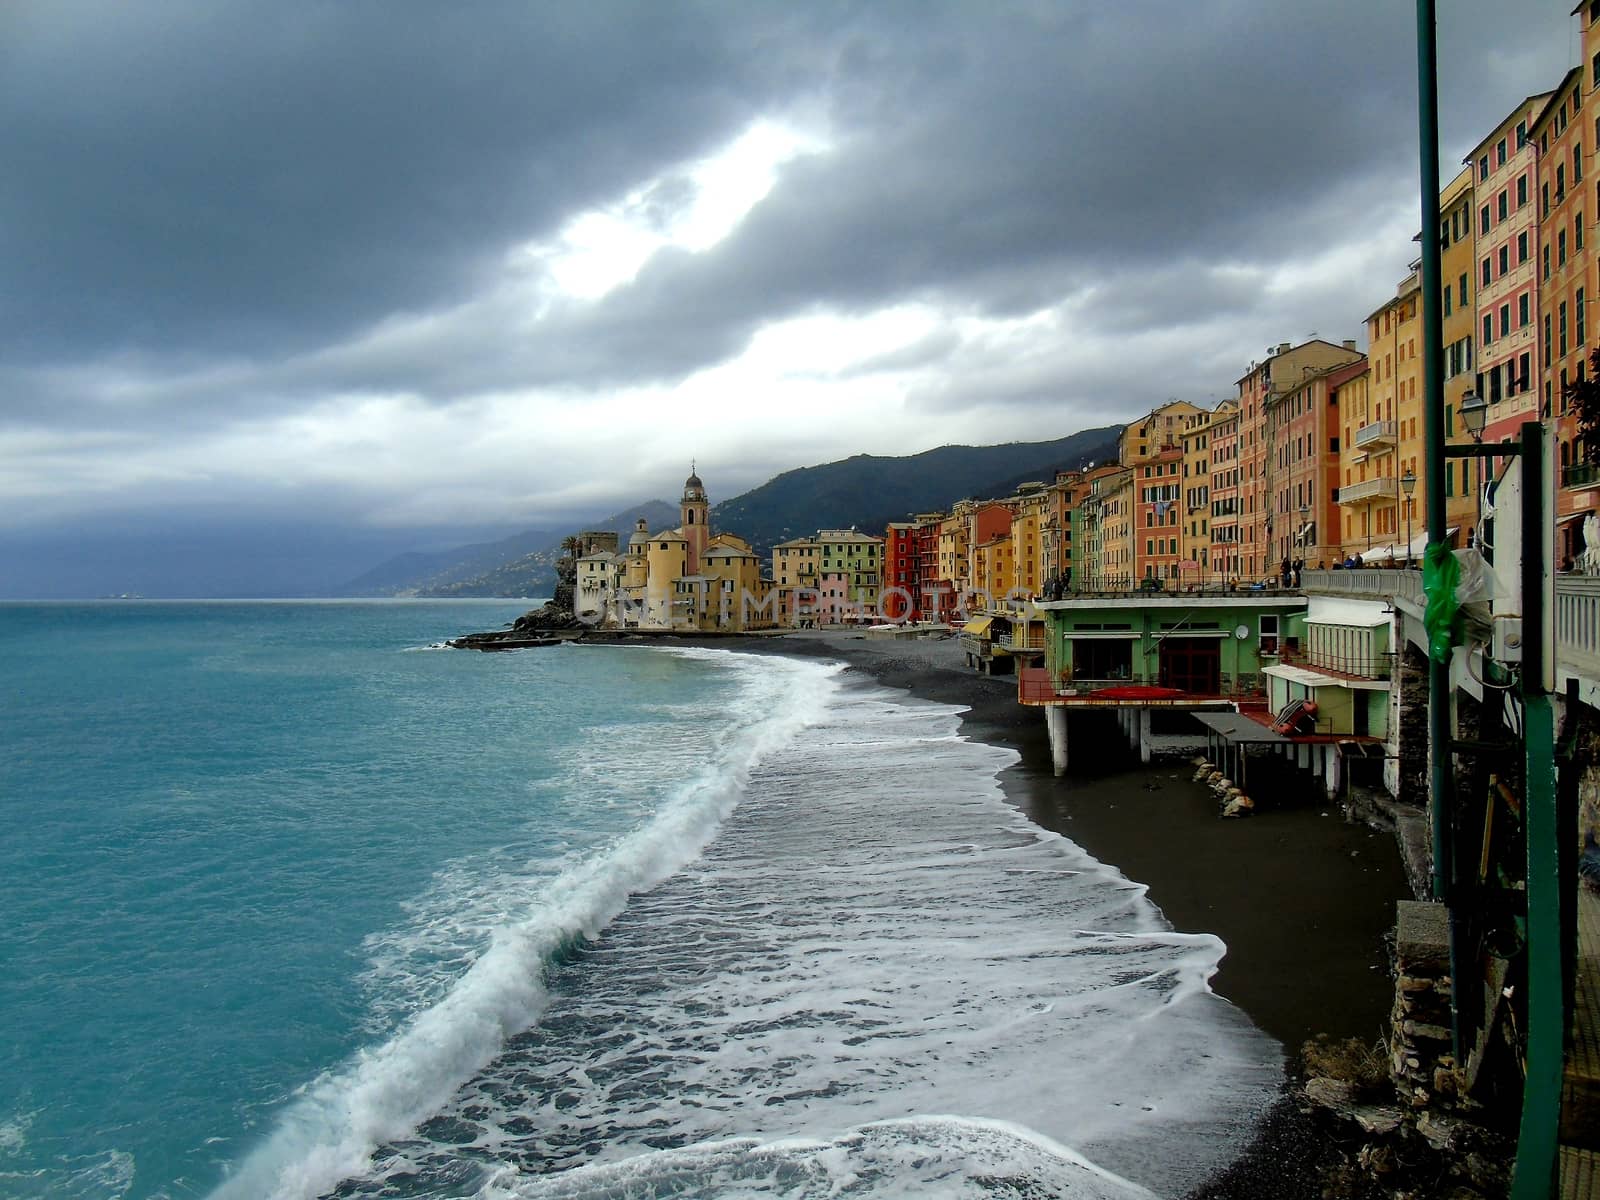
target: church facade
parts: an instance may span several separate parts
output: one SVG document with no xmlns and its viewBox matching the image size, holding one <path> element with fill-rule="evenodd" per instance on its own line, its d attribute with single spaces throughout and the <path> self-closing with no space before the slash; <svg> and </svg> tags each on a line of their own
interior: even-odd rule
<svg viewBox="0 0 1600 1200">
<path fill-rule="evenodd" d="M 777 617 L 772 581 L 762 577 L 761 561 L 744 538 L 711 530 L 708 498 L 699 475 L 690 473 L 680 501 L 680 525 L 652 533 L 641 517 L 624 548 L 596 546 L 577 560 L 577 616 L 602 628 L 685 632 L 743 632 L 776 627 Z"/>
</svg>

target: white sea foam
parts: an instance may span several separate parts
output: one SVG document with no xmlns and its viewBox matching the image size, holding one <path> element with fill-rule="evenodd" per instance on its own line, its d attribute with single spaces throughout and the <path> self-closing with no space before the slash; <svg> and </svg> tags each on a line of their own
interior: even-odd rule
<svg viewBox="0 0 1600 1200">
<path fill-rule="evenodd" d="M 722 1200 L 750 1197 L 839 1197 L 848 1200 L 896 1200 L 908 1196 L 932 1200 L 1020 1197 L 1068 1197 L 1072 1200 L 1155 1200 L 1148 1190 L 1097 1167 L 1070 1149 L 1014 1123 L 967 1118 L 927 1116 L 871 1123 L 831 1140 L 792 1138 L 763 1143 L 755 1139 L 736 1139 L 644 1154 L 622 1162 L 582 1166 L 556 1176 L 524 1176 L 510 1169 L 498 1173 L 477 1193 L 482 1200 L 614 1200 L 713 1195 Z"/>
<path fill-rule="evenodd" d="M 133 1154 L 113 1149 L 94 1154 L 61 1158 L 49 1166 L 26 1171 L 9 1171 L 0 1169 L 0 1195 L 29 1197 L 33 1200 L 82 1200 L 91 1196 L 97 1200 L 117 1200 L 126 1195 L 134 1180 L 135 1164 Z"/>
<path fill-rule="evenodd" d="M 364 1168 L 377 1146 L 406 1136 L 448 1102 L 459 1086 L 494 1060 L 510 1037 L 531 1026 L 546 1003 L 545 971 L 552 958 L 576 938 L 595 938 L 636 895 L 653 887 L 698 855 L 737 803 L 753 767 L 823 713 L 836 683 L 836 665 L 730 656 L 720 651 L 679 650 L 683 656 L 714 658 L 738 673 L 727 711 L 718 716 L 728 733 L 713 752 L 691 765 L 649 822 L 594 854 L 574 859 L 558 874 L 541 880 L 533 896 L 480 897 L 465 908 L 490 931 L 486 948 L 399 1033 L 302 1088 L 264 1144 L 246 1158 L 214 1194 L 220 1198 L 311 1197 Z"/>
<path fill-rule="evenodd" d="M 1092 1162 L 1164 1194 L 1180 1194 L 1230 1158 L 1282 1078 L 1278 1048 L 1207 988 L 1224 948 L 1215 937 L 1174 934 L 1137 886 L 1058 836 L 1040 831 L 1005 804 L 995 776 L 1017 756 L 959 738 L 955 708 L 899 702 L 878 689 L 848 689 L 802 740 L 775 746 L 751 775 L 746 797 L 699 859 L 631 903 L 598 943 L 548 973 L 553 1000 L 543 1016 L 410 1138 L 386 1148 L 354 1191 L 364 1195 L 407 1194 L 410 1187 L 511 1189 L 511 1195 L 1129 1195 L 1118 1183 L 1063 1167 Z M 1014 1172 L 981 1170 L 971 1131 L 995 1124 L 1030 1132 L 1032 1151 L 1004 1139 L 985 1143 Z"/>
<path fill-rule="evenodd" d="M 27 1136 L 37 1114 L 33 1111 L 17 1111 L 0 1122 L 0 1156 L 12 1156 L 20 1153 L 27 1141 Z"/>
</svg>

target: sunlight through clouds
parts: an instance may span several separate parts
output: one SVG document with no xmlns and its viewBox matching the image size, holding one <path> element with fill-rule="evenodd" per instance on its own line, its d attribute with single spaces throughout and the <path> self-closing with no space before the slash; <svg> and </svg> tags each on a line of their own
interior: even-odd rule
<svg viewBox="0 0 1600 1200">
<path fill-rule="evenodd" d="M 781 166 L 798 157 L 826 152 L 826 139 L 762 118 L 720 152 L 640 185 L 611 207 L 581 214 L 569 221 L 552 242 L 521 247 L 517 257 L 542 267 L 557 294 L 585 301 L 595 301 L 633 280 L 656 253 L 672 247 L 702 253 L 726 238 L 774 187 Z"/>
</svg>

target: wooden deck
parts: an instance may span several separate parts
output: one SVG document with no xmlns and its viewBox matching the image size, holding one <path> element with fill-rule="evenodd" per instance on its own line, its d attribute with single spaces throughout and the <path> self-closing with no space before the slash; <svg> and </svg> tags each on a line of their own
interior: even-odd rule
<svg viewBox="0 0 1600 1200">
<path fill-rule="evenodd" d="M 1573 1038 L 1565 1071 L 1561 1117 L 1560 1188 L 1561 1200 L 1586 1200 L 1600 1197 L 1600 896 L 1580 886 L 1578 896 L 1578 942 L 1574 988 Z"/>
</svg>

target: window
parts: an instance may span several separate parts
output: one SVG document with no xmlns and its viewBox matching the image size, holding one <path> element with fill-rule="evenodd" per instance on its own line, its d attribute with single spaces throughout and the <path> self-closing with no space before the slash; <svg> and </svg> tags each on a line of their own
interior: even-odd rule
<svg viewBox="0 0 1600 1200">
<path fill-rule="evenodd" d="M 1527 261 L 1529 254 L 1528 232 L 1524 231 L 1518 235 L 1517 244 L 1517 261 L 1519 265 Z"/>
<path fill-rule="evenodd" d="M 1527 351 L 1520 355 L 1518 362 L 1519 374 L 1519 381 L 1518 390 L 1527 392 L 1531 387 L 1531 374 L 1530 355 Z"/>
<path fill-rule="evenodd" d="M 1548 216 L 1550 206 L 1549 191 L 1549 185 L 1546 183 L 1541 185 L 1541 208 L 1540 217 Z"/>
<path fill-rule="evenodd" d="M 1519 209 L 1527 204 L 1528 198 L 1528 178 L 1526 172 L 1518 177 L 1516 182 L 1517 198 L 1517 205 Z"/>
<path fill-rule="evenodd" d="M 1516 145 L 1519 150 L 1527 143 L 1527 125 L 1526 120 L 1518 123 L 1515 133 L 1516 137 Z"/>
<path fill-rule="evenodd" d="M 1497 198 L 1497 216 L 1500 221 L 1506 220 L 1508 216 L 1508 208 L 1509 194 L 1508 189 L 1503 189 L 1499 194 Z"/>
<path fill-rule="evenodd" d="M 1445 287 L 1443 294 L 1443 315 L 1447 317 L 1451 315 L 1452 311 L 1452 295 L 1450 287 Z"/>
<path fill-rule="evenodd" d="M 1518 328 L 1527 326 L 1530 321 L 1530 293 L 1524 291 L 1518 298 Z"/>
<path fill-rule="evenodd" d="M 1574 296 L 1575 318 L 1575 344 L 1580 346 L 1586 343 L 1586 325 L 1584 288 L 1578 288 Z"/>
<path fill-rule="evenodd" d="M 1565 301 L 1558 306 L 1558 340 L 1559 354 L 1564 357 L 1568 351 L 1568 328 L 1567 305 Z"/>
<path fill-rule="evenodd" d="M 1496 165 L 1501 166 L 1505 165 L 1507 158 L 1507 140 L 1502 137 L 1497 144 L 1496 149 Z"/>
<path fill-rule="evenodd" d="M 1489 157 L 1485 155 L 1479 159 L 1479 182 L 1480 184 L 1486 181 L 1489 175 Z"/>
<path fill-rule="evenodd" d="M 1480 234 L 1487 235 L 1490 229 L 1490 206 L 1486 204 L 1480 209 Z"/>
<path fill-rule="evenodd" d="M 1573 182 L 1575 186 L 1582 181 L 1582 147 L 1581 142 L 1575 142 L 1573 149 Z"/>
<path fill-rule="evenodd" d="M 1510 268 L 1510 244 L 1508 243 L 1500 247 L 1499 252 L 1499 271 L 1502 276 L 1508 272 Z"/>
<path fill-rule="evenodd" d="M 1260 618 L 1260 630 L 1259 653 L 1269 655 L 1276 655 L 1278 651 L 1279 619 L 1276 614 L 1263 614 Z"/>
<path fill-rule="evenodd" d="M 1541 247 L 1542 271 L 1542 275 L 1545 280 L 1548 280 L 1550 275 L 1550 245 L 1546 243 Z"/>
<path fill-rule="evenodd" d="M 1584 221 L 1582 212 L 1575 213 L 1574 226 L 1574 251 L 1581 251 L 1584 245 L 1583 236 Z"/>
<path fill-rule="evenodd" d="M 1481 345 L 1488 345 L 1492 341 L 1493 333 L 1493 325 L 1492 316 L 1486 314 L 1482 319 L 1482 334 Z"/>
<path fill-rule="evenodd" d="M 1558 201 L 1564 196 L 1565 190 L 1565 165 L 1558 163 L 1556 167 L 1555 179 L 1556 189 L 1556 200 Z"/>
<path fill-rule="evenodd" d="M 1463 308 L 1467 307 L 1468 275 L 1462 272 L 1458 282 L 1458 293 L 1457 298 L 1459 306 Z"/>
<path fill-rule="evenodd" d="M 1492 277 L 1492 259 L 1486 256 L 1481 265 L 1481 285 L 1486 288 L 1490 285 Z"/>
<path fill-rule="evenodd" d="M 1557 266 L 1564 266 L 1567 259 L 1567 231 L 1563 229 L 1558 232 L 1557 245 Z"/>
<path fill-rule="evenodd" d="M 1500 320 L 1500 334 L 1503 338 L 1509 334 L 1511 327 L 1511 311 L 1509 303 L 1500 306 L 1499 314 Z"/>
<path fill-rule="evenodd" d="M 1552 318 L 1547 312 L 1543 319 L 1543 357 L 1547 363 L 1551 357 L 1552 337 Z"/>
</svg>

